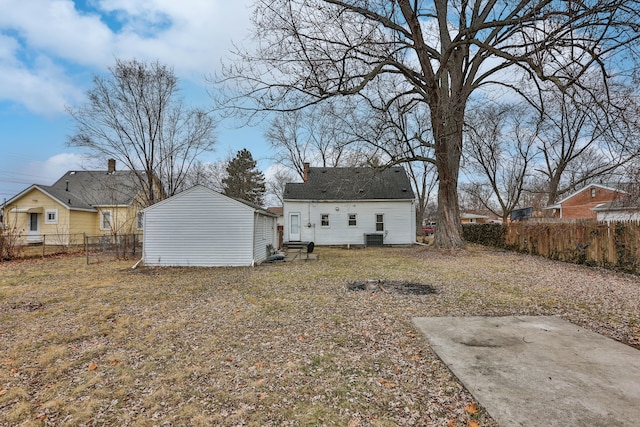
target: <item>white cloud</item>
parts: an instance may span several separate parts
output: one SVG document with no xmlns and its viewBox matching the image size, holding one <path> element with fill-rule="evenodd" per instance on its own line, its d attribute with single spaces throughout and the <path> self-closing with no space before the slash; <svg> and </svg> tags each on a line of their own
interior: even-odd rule
<svg viewBox="0 0 640 427">
<path fill-rule="evenodd" d="M 8 100 L 17 104 L 21 104 L 31 111 L 46 116 L 63 112 L 66 105 L 82 98 L 82 92 L 71 82 L 62 69 L 53 63 L 46 57 L 39 55 L 34 59 L 32 67 L 28 68 L 21 64 L 17 64 L 9 58 L 7 62 L 0 56 L 0 73 L 2 77 L 0 85 L 0 100 Z"/>
<path fill-rule="evenodd" d="M 98 0 L 92 3 L 94 10 L 80 10 L 72 0 L 0 0 L 0 72 L 3 77 L 0 81 L 0 99 L 18 103 L 39 114 L 60 112 L 65 104 L 73 104 L 87 88 L 88 75 L 105 71 L 114 64 L 114 58 L 156 60 L 174 67 L 180 77 L 202 84 L 205 76 L 214 72 L 219 66 L 221 58 L 228 56 L 232 41 L 241 42 L 249 25 L 250 1 L 201 0 Z M 77 81 L 77 73 L 84 68 L 84 81 Z"/>
<path fill-rule="evenodd" d="M 43 161 L 33 161 L 28 163 L 24 170 L 24 174 L 41 177 L 42 179 L 36 183 L 47 185 L 51 185 L 69 170 L 82 170 L 87 160 L 84 155 L 72 153 L 59 153 Z"/>
<path fill-rule="evenodd" d="M 55 58 L 59 58 L 85 64 L 100 62 L 108 51 L 113 39 L 113 35 L 107 26 L 101 21 L 99 16 L 81 14 L 76 10 L 73 2 L 68 0 L 41 0 L 19 1 L 0 0 L 0 7 L 3 11 L 0 18 L 0 29 L 13 32 L 22 43 L 24 51 L 37 51 Z"/>
</svg>

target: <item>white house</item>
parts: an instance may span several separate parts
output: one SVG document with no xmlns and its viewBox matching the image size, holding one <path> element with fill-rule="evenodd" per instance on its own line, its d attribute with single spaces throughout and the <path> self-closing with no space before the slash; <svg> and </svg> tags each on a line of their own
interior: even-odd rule
<svg viewBox="0 0 640 427">
<path fill-rule="evenodd" d="M 277 247 L 277 238 L 276 215 L 248 202 L 226 196 L 200 185 L 187 190 L 143 210 L 144 233 L 143 244 L 143 261 L 145 265 L 160 266 L 249 266 L 261 263 L 269 256 L 268 247 Z"/>
<path fill-rule="evenodd" d="M 627 222 L 632 221 L 636 222 L 640 221 L 640 205 L 631 198 L 624 198 L 605 203 L 603 203 L 591 209 L 596 213 L 598 222 Z"/>
<path fill-rule="evenodd" d="M 304 183 L 288 183 L 285 188 L 284 198 L 284 238 L 285 242 L 312 241 L 316 245 L 402 245 L 415 243 L 416 238 L 416 213 L 415 198 L 409 180 L 402 166 L 383 169 L 365 168 L 333 168 L 311 167 L 305 164 Z"/>
</svg>

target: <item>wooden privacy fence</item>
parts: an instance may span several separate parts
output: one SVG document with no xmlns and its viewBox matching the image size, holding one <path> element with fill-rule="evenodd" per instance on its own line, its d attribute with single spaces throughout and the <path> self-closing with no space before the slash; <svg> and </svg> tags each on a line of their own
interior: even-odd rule
<svg viewBox="0 0 640 427">
<path fill-rule="evenodd" d="M 526 222 L 509 224 L 505 230 L 505 247 L 516 251 L 543 256 L 551 259 L 602 267 L 622 270 L 639 274 L 640 238 L 640 222 L 624 222 L 598 223 L 594 221 L 581 221 L 583 222 L 559 223 Z"/>
</svg>

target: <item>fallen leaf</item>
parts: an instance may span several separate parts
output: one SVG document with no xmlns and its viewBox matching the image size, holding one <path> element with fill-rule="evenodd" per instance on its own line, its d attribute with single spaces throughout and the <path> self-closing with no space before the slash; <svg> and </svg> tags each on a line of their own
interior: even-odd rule
<svg viewBox="0 0 640 427">
<path fill-rule="evenodd" d="M 98 367 L 98 366 L 95 362 L 91 362 L 88 367 L 89 372 L 90 371 L 93 371 L 97 369 Z"/>
<path fill-rule="evenodd" d="M 265 392 L 261 392 L 258 397 L 259 401 L 260 401 L 264 400 L 267 396 L 267 393 Z"/>
<path fill-rule="evenodd" d="M 468 423 L 468 427 L 479 427 L 479 423 L 478 422 L 474 420 L 470 420 Z"/>
<path fill-rule="evenodd" d="M 381 385 L 385 386 L 386 387 L 392 387 L 390 388 L 396 387 L 397 384 L 384 379 L 380 379 L 379 381 Z"/>
<path fill-rule="evenodd" d="M 455 427 L 455 419 L 451 419 L 447 425 L 447 427 Z"/>
<path fill-rule="evenodd" d="M 478 413 L 478 410 L 476 405 L 474 404 L 470 404 L 466 406 L 465 406 L 464 410 L 468 413 L 473 415 L 474 414 Z"/>
<path fill-rule="evenodd" d="M 420 356 L 416 354 L 416 355 L 411 356 L 410 360 L 419 360 L 420 358 Z"/>
<path fill-rule="evenodd" d="M 301 341 L 306 339 L 304 335 L 302 335 L 298 337 L 298 340 Z"/>
<path fill-rule="evenodd" d="M 7 392 L 7 390 L 5 389 L 1 390 L 0 391 L 0 396 L 2 396 L 6 394 Z"/>
<path fill-rule="evenodd" d="M 120 362 L 116 359 L 115 359 L 110 362 L 110 366 L 114 366 Z"/>
<path fill-rule="evenodd" d="M 347 427 L 358 427 L 360 424 L 359 420 L 356 418 L 352 418 L 348 423 Z"/>
<path fill-rule="evenodd" d="M 5 359 L 3 362 L 4 365 L 9 365 L 13 363 L 13 359 Z"/>
<path fill-rule="evenodd" d="M 226 357 L 225 360 L 226 361 L 230 362 L 234 360 L 233 357 Z"/>
</svg>

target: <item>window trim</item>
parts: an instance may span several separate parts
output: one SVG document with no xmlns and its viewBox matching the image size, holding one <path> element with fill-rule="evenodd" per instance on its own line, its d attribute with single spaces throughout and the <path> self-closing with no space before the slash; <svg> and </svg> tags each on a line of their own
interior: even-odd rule
<svg viewBox="0 0 640 427">
<path fill-rule="evenodd" d="M 138 230 L 142 230 L 144 225 L 144 219 L 143 221 L 144 216 L 143 215 L 143 211 L 138 211 L 136 215 L 136 229 Z"/>
<path fill-rule="evenodd" d="M 330 227 L 330 214 L 326 213 L 322 213 L 321 215 L 320 213 L 320 221 L 321 227 L 328 228 Z M 325 216 L 326 218 L 326 224 L 324 223 L 325 221 Z"/>
<path fill-rule="evenodd" d="M 46 209 L 45 212 L 44 219 L 44 223 L 47 224 L 58 224 L 58 209 Z M 50 214 L 53 214 L 53 219 L 50 219 Z"/>
<path fill-rule="evenodd" d="M 110 231 L 113 230 L 113 219 L 112 210 L 101 210 L 100 213 L 100 230 L 106 230 Z M 109 223 L 109 228 L 104 227 L 104 221 L 105 217 L 108 213 Z"/>
<path fill-rule="evenodd" d="M 355 213 L 348 213 L 347 217 L 348 219 L 348 227 L 357 227 L 357 214 Z M 353 224 L 351 223 L 353 220 Z"/>
<path fill-rule="evenodd" d="M 384 231 L 384 214 L 375 213 L 375 226 L 376 232 L 380 232 Z M 378 221 L 379 216 L 380 217 L 383 219 L 380 221 Z M 379 225 L 381 225 L 381 228 L 379 228 Z"/>
</svg>

